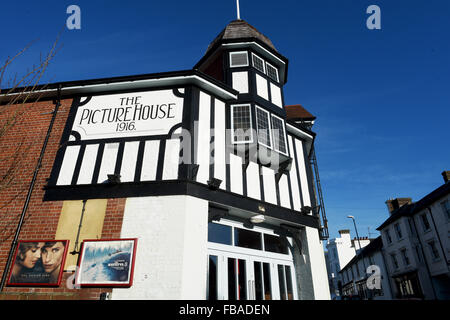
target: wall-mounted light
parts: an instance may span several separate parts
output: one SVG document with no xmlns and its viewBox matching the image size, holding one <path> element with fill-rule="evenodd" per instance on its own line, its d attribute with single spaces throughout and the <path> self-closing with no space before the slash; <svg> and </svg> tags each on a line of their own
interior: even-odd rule
<svg viewBox="0 0 450 320">
<path fill-rule="evenodd" d="M 261 223 L 265 221 L 265 216 L 262 214 L 258 214 L 253 216 L 250 218 L 250 220 L 253 224 L 257 224 Z"/>
</svg>

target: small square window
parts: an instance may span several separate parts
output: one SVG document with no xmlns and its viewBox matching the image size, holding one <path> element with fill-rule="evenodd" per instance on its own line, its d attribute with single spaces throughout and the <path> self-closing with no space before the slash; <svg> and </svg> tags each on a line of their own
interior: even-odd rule
<svg viewBox="0 0 450 320">
<path fill-rule="evenodd" d="M 231 52 L 230 55 L 230 67 L 241 67 L 248 66 L 249 62 L 248 61 L 248 55 L 246 51 L 242 51 L 244 52 Z"/>
</svg>

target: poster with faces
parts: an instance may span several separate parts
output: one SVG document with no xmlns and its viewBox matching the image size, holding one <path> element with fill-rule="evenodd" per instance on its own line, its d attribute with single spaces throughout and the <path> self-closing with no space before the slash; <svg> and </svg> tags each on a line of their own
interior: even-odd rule
<svg viewBox="0 0 450 320">
<path fill-rule="evenodd" d="M 26 241 L 19 241 L 16 249 L 14 261 L 11 267 L 8 282 L 8 286 L 59 286 L 62 276 L 66 256 L 69 244 L 69 240 L 30 240 Z"/>
</svg>

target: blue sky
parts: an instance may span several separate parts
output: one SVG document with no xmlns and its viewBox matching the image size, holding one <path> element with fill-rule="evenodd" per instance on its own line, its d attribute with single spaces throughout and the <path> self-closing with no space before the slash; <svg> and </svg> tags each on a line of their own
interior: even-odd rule
<svg viewBox="0 0 450 320">
<path fill-rule="evenodd" d="M 450 111 L 450 44 L 448 33 L 450 29 L 450 0 L 411 1 L 401 0 L 299 0 L 258 1 L 240 0 L 241 17 L 271 39 L 278 51 L 289 59 L 289 75 L 285 90 L 286 104 L 301 104 L 318 117 L 314 129 L 317 133 L 316 148 L 331 238 L 337 236 L 338 229 L 350 229 L 354 237 L 353 223 L 345 217 L 350 213 L 356 217 L 360 236 L 368 236 L 368 227 L 375 236 L 377 228 L 388 216 L 385 199 L 399 197 L 411 197 L 418 200 L 442 184 L 441 171 L 450 169 L 449 127 Z M 23 73 L 27 67 L 39 61 L 39 54 L 47 51 L 60 31 L 60 48 L 48 70 L 43 82 L 54 82 L 191 69 L 204 53 L 208 45 L 227 24 L 236 18 L 235 0 L 211 1 L 167 1 L 9 1 L 3 4 L 0 14 L 2 37 L 0 44 L 0 61 L 4 61 L 8 55 L 13 55 L 31 41 L 36 40 L 10 71 Z M 367 30 L 366 25 L 366 8 L 373 3 L 381 8 L 382 30 Z M 81 8 L 81 30 L 68 31 L 65 27 L 67 6 L 75 4 Z"/>
</svg>

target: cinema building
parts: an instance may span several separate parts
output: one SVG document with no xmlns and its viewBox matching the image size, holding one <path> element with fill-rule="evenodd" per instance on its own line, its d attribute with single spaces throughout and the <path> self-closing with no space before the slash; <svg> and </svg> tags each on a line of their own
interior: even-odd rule
<svg viewBox="0 0 450 320">
<path fill-rule="evenodd" d="M 53 286 L 27 285 L 5 285 L 0 296 L 4 299 L 214 299 L 222 300 L 300 299 L 330 299 L 322 241 L 328 237 L 314 150 L 315 133 L 311 129 L 315 118 L 300 105 L 285 106 L 283 88 L 287 80 L 288 60 L 276 50 L 271 41 L 242 19 L 228 24 L 209 46 L 206 52 L 192 70 L 57 83 L 38 88 L 32 97 L 41 97 L 38 102 L 27 102 L 27 112 L 8 134 L 6 149 L 12 152 L 20 139 L 35 139 L 22 166 L 18 169 L 21 185 L 32 186 L 33 193 L 22 192 L 10 202 L 4 194 L 1 199 L 4 212 L 8 212 L 0 222 L 2 230 L 6 230 L 8 239 L 1 243 L 0 262 L 3 270 L 12 251 L 14 233 L 19 225 L 19 240 L 51 239 L 68 241 L 61 281 Z M 123 284 L 91 277 L 89 286 L 79 282 L 77 269 L 99 267 L 97 262 L 83 268 L 81 254 L 87 240 L 106 241 L 112 240 L 133 239 L 132 261 L 108 263 L 103 261 L 103 267 L 119 268 L 124 266 L 130 270 Z M 4 98 L 3 105 L 20 93 L 16 89 Z M 27 200 L 28 206 L 21 222 L 21 210 Z M 37 161 L 40 165 L 35 179 Z M 123 250 L 118 248 L 108 256 Z"/>
</svg>

